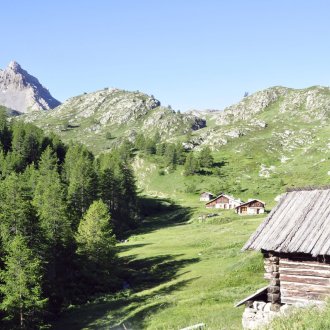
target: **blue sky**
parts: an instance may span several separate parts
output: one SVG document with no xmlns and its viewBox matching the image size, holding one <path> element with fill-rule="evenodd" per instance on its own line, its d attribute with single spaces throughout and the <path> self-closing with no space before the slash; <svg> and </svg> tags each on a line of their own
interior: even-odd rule
<svg viewBox="0 0 330 330">
<path fill-rule="evenodd" d="M 1 35 L 0 68 L 6 67 L 10 60 L 15 59 L 28 71 L 36 77 L 61 101 L 84 92 L 89 92 L 107 87 L 116 87 L 128 90 L 138 90 L 154 95 L 164 104 L 183 111 L 190 109 L 221 109 L 240 100 L 246 91 L 250 93 L 276 85 L 300 88 L 316 85 L 330 85 L 330 1 L 324 0 L 166 0 L 82 0 L 78 1 L 2 0 L 0 4 L 1 15 L 0 22 Z"/>
</svg>

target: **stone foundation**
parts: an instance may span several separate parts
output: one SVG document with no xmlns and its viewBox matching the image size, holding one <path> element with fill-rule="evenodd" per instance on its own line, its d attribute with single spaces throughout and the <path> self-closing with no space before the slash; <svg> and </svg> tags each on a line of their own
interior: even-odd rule
<svg viewBox="0 0 330 330">
<path fill-rule="evenodd" d="M 242 323 L 243 329 L 249 330 L 256 329 L 269 323 L 274 317 L 279 316 L 285 313 L 290 306 L 285 304 L 286 305 L 273 304 L 269 302 L 267 303 L 263 301 L 255 301 L 251 304 L 245 308 L 242 318 Z"/>
</svg>

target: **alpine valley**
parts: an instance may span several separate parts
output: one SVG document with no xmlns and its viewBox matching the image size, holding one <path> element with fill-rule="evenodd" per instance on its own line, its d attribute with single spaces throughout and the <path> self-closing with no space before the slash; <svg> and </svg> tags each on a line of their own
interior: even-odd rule
<svg viewBox="0 0 330 330">
<path fill-rule="evenodd" d="M 181 112 L 164 105 L 152 95 L 141 92 L 107 88 L 91 93 L 74 96 L 61 104 L 33 77 L 20 67 L 16 62 L 12 62 L 6 69 L 0 72 L 0 102 L 13 116 L 8 119 L 12 123 L 22 122 L 37 125 L 45 134 L 58 135 L 66 144 L 81 143 L 96 156 L 95 162 L 115 150 L 123 154 L 128 151 L 137 186 L 141 212 L 138 226 L 125 233 L 117 244 L 118 256 L 124 266 L 120 273 L 126 275 L 123 290 L 91 297 L 86 303 L 66 306 L 51 326 L 56 329 L 179 329 L 203 322 L 209 329 L 240 329 L 242 309 L 232 307 L 236 302 L 262 286 L 263 262 L 258 252 L 241 252 L 241 248 L 266 215 L 238 216 L 233 210 L 207 209 L 199 199 L 200 193 L 207 191 L 216 195 L 222 192 L 245 201 L 254 198 L 264 201 L 268 213 L 288 188 L 330 184 L 330 88 L 321 86 L 299 89 L 275 86 L 244 97 L 241 101 L 222 110 L 212 110 Z"/>
</svg>

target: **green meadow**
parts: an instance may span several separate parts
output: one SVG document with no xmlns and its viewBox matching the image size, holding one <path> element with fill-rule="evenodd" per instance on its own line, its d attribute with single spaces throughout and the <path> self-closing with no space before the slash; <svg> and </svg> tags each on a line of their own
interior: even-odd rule
<svg viewBox="0 0 330 330">
<path fill-rule="evenodd" d="M 178 329 L 199 323 L 205 323 L 207 329 L 240 329 L 242 308 L 235 308 L 233 304 L 265 284 L 262 278 L 263 268 L 261 254 L 253 252 L 241 252 L 242 246 L 261 221 L 262 217 L 239 217 L 228 211 L 218 211 L 219 215 L 203 221 L 194 218 L 204 208 L 198 207 L 190 208 L 159 201 L 165 209 L 158 214 L 148 217 L 139 232 L 132 233 L 127 242 L 120 243 L 118 247 L 120 251 L 119 256 L 126 265 L 124 271 L 127 275 L 128 288 L 118 294 L 101 297 L 81 307 L 73 307 L 66 311 L 54 328 L 57 329 Z"/>
</svg>

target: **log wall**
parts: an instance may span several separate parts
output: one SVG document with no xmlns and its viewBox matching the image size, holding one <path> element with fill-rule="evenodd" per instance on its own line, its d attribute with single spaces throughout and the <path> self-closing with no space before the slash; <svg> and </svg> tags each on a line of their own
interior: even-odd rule
<svg viewBox="0 0 330 330">
<path fill-rule="evenodd" d="M 279 257 L 279 275 L 280 285 L 281 303 L 293 304 L 298 303 L 320 302 L 330 296 L 330 263 L 325 261 L 307 260 L 297 258 Z"/>
</svg>

